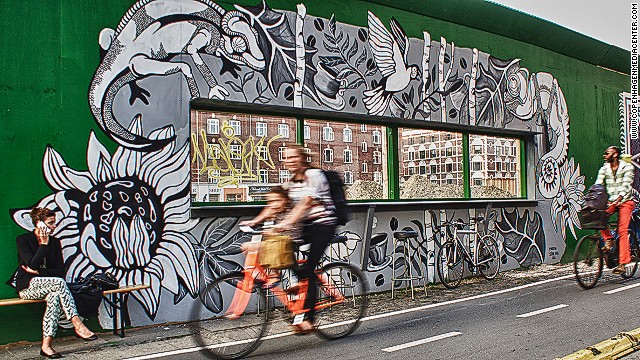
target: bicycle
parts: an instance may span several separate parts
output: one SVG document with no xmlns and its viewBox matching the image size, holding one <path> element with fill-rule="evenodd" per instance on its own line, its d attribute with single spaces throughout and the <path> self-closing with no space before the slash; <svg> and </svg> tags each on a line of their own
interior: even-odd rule
<svg viewBox="0 0 640 360">
<path fill-rule="evenodd" d="M 441 247 L 436 258 L 436 264 L 437 272 L 441 282 L 446 288 L 453 289 L 459 286 L 462 280 L 464 273 L 464 268 L 465 262 L 470 272 L 475 275 L 479 272 L 482 276 L 488 280 L 494 279 L 497 275 L 500 267 L 499 250 L 496 240 L 492 235 L 488 234 L 482 235 L 478 229 L 478 225 L 484 222 L 484 217 L 480 216 L 470 218 L 470 222 L 466 223 L 459 219 L 453 223 L 452 235 Z M 462 235 L 466 242 L 460 239 L 459 235 Z"/>
<path fill-rule="evenodd" d="M 614 240 L 614 247 L 608 252 L 603 251 L 604 240 L 601 235 L 599 230 L 605 227 L 601 226 L 588 227 L 583 225 L 583 228 L 590 228 L 596 231 L 592 234 L 586 235 L 579 240 L 574 251 L 573 260 L 574 273 L 579 286 L 585 289 L 591 289 L 596 285 L 603 272 L 603 267 L 606 263 L 607 268 L 615 268 L 618 264 L 618 236 L 617 231 L 612 228 L 611 232 Z M 637 270 L 640 259 L 640 247 L 636 231 L 632 231 L 633 226 L 630 226 L 629 233 L 629 238 L 631 257 L 631 263 L 626 268 L 625 273 L 619 274 L 625 279 L 633 277 Z M 640 214 L 636 211 L 631 219 L 634 223 L 640 221 Z M 617 220 L 608 221 L 609 225 L 617 226 Z"/>
<path fill-rule="evenodd" d="M 258 262 L 257 251 L 248 251 L 245 259 L 244 270 L 227 274 L 217 279 L 206 288 L 205 293 L 209 296 L 220 296 L 224 304 L 224 297 L 232 295 L 232 301 L 224 305 L 215 315 L 198 302 L 192 309 L 191 318 L 201 320 L 193 322 L 191 327 L 198 344 L 207 349 L 214 359 L 235 359 L 248 355 L 259 347 L 267 331 L 276 311 L 283 310 L 287 321 L 302 321 L 307 288 L 306 282 L 300 280 L 297 285 L 282 288 L 278 283 L 282 285 L 286 283 L 280 274 L 276 285 L 266 287 L 269 274 Z M 315 333 L 322 338 L 329 340 L 341 338 L 353 333 L 359 326 L 367 308 L 368 283 L 362 271 L 349 263 L 341 262 L 330 262 L 316 271 L 319 281 L 318 297 L 315 306 Z M 259 242 L 261 231 L 253 231 L 252 242 Z M 269 301 L 274 296 L 283 306 L 278 309 L 275 301 Z M 304 266 L 305 259 L 296 260 L 297 267 Z M 218 316 L 222 312 L 226 316 Z"/>
</svg>

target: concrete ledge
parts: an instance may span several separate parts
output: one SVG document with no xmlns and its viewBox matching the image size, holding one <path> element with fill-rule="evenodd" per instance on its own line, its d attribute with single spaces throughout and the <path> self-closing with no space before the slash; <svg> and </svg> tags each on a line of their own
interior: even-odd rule
<svg viewBox="0 0 640 360">
<path fill-rule="evenodd" d="M 635 351 L 640 350 L 640 328 L 626 332 L 620 333 L 613 337 L 597 344 L 578 351 L 574 353 L 561 358 L 557 358 L 556 360 L 576 360 L 599 359 L 617 359 L 634 352 Z"/>
</svg>

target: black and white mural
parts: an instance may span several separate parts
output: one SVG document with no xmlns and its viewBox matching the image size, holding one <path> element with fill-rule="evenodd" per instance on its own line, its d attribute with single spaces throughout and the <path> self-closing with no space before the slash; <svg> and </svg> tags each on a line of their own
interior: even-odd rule
<svg viewBox="0 0 640 360">
<path fill-rule="evenodd" d="M 69 280 L 101 269 L 113 269 L 121 284 L 148 283 L 152 288 L 131 294 L 137 302 L 129 302 L 131 318 L 135 326 L 156 321 L 184 320 L 192 301 L 201 301 L 214 312 L 223 307 L 223 294 L 203 294 L 199 292 L 214 278 L 241 267 L 243 257 L 238 246 L 249 239 L 237 230 L 238 218 L 191 219 L 190 214 L 189 99 L 204 98 L 338 111 L 412 119 L 418 122 L 449 122 L 481 127 L 540 131 L 534 160 L 537 197 L 546 199 L 536 208 L 493 209 L 489 228 L 499 239 L 504 269 L 558 261 L 564 252 L 566 239 L 581 227 L 577 217 L 585 186 L 579 165 L 567 154 L 569 143 L 569 116 L 561 87 L 550 73 L 530 73 L 518 59 L 500 60 L 476 49 L 461 48 L 443 38 L 433 40 L 425 28 L 422 39 L 409 38 L 398 20 L 383 21 L 374 12 L 367 12 L 368 27 L 358 27 L 307 14 L 302 3 L 295 12 L 272 9 L 265 1 L 227 11 L 211 0 L 139 0 L 123 15 L 119 25 L 96 34 L 102 57 L 89 87 L 88 100 L 95 122 L 119 147 L 111 154 L 91 132 L 86 153 L 88 170 L 72 169 L 55 149 L 47 145 L 43 160 L 44 177 L 51 190 L 38 204 L 56 210 L 61 223 L 54 234 L 62 239 Z M 426 245 L 419 261 L 427 265 L 428 279 L 434 282 L 434 253 L 439 245 L 430 225 L 455 217 L 468 219 L 475 210 L 376 213 L 368 268 L 373 291 L 388 290 L 391 267 L 403 268 L 405 260 L 392 262 L 392 231 L 414 228 Z M 360 263 L 364 219 L 355 217 L 341 232 L 349 238 L 346 244 L 334 244 L 326 255 Z M 15 223 L 27 230 L 32 230 L 26 207 L 12 212 Z M 102 324 L 109 327 L 108 314 L 102 314 Z"/>
</svg>

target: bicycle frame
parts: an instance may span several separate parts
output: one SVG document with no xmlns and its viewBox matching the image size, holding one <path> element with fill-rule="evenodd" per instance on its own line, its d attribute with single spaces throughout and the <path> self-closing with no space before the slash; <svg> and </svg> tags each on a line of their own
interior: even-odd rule
<svg viewBox="0 0 640 360">
<path fill-rule="evenodd" d="M 232 301 L 227 311 L 228 315 L 238 315 L 243 313 L 247 305 L 256 279 L 263 281 L 267 278 L 267 270 L 258 263 L 258 251 L 248 251 L 245 261 L 243 273 L 244 275 L 243 281 L 237 285 Z M 290 311 L 295 315 L 305 313 L 309 309 L 304 309 L 304 305 L 308 288 L 308 281 L 300 280 L 298 286 L 298 291 L 294 299 L 290 297 L 291 294 L 279 286 L 274 286 L 270 290 L 281 303 Z M 320 282 L 324 285 L 322 289 L 335 300 L 318 301 L 314 306 L 315 310 L 321 310 L 344 302 L 345 298 L 329 277 L 316 273 Z M 305 261 L 298 261 L 299 265 Z"/>
<path fill-rule="evenodd" d="M 474 274 L 476 274 L 480 265 L 490 260 L 486 260 L 481 263 L 478 262 L 478 253 L 479 243 L 478 239 L 479 235 L 477 228 L 478 223 L 471 223 L 467 224 L 460 222 L 453 225 L 453 241 L 457 243 L 462 250 L 464 258 L 470 266 L 469 270 Z M 458 234 L 469 235 L 469 244 L 467 247 L 462 240 L 457 236 Z M 458 225 L 469 226 L 469 230 L 458 229 Z M 473 236 L 474 245 L 473 246 L 473 254 L 471 254 L 471 236 Z M 454 247 L 454 251 L 457 251 L 458 246 Z M 458 254 L 453 253 L 454 257 Z"/>
</svg>

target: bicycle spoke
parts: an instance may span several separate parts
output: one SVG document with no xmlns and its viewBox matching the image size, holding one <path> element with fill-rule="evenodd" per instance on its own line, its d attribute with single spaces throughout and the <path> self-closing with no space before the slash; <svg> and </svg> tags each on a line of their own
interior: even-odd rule
<svg viewBox="0 0 640 360">
<path fill-rule="evenodd" d="M 595 235 L 588 235 L 580 239 L 576 246 L 574 253 L 574 273 L 579 285 L 585 289 L 589 289 L 595 286 L 602 272 L 603 264 L 603 258 L 599 246 L 599 236 Z"/>
</svg>

